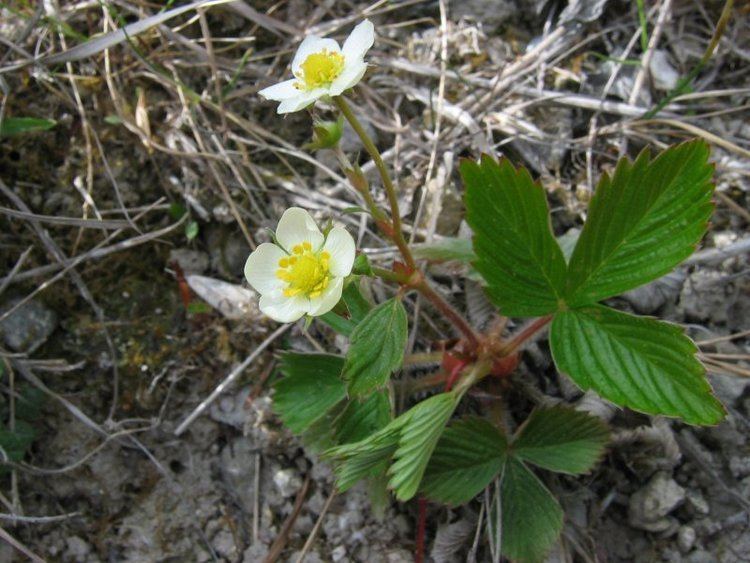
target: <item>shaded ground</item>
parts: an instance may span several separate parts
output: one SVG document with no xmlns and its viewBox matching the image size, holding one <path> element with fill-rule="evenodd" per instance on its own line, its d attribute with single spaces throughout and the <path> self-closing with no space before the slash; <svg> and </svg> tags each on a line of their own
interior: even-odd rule
<svg viewBox="0 0 750 563">
<path fill-rule="evenodd" d="M 717 393 L 731 413 L 718 428 L 700 429 L 610 408 L 555 372 L 544 336 L 530 347 L 508 394 L 488 388 L 462 408 L 504 408 L 512 425 L 545 396 L 569 402 L 611 421 L 615 441 L 600 467 L 587 477 L 545 479 L 566 509 L 566 528 L 552 561 L 742 561 L 750 559 L 750 472 L 748 368 L 750 293 L 747 228 L 750 164 L 748 8 L 737 6 L 714 56 L 697 76 L 690 93 L 674 100 L 653 119 L 641 119 L 699 63 L 723 5 L 688 1 L 647 3 L 648 34 L 656 47 L 643 52 L 636 3 L 479 0 L 456 2 L 245 2 L 182 15 L 112 48 L 69 63 L 21 65 L 33 55 L 60 53 L 94 35 L 159 12 L 161 3 L 117 1 L 106 5 L 86 2 L 0 3 L 0 115 L 51 118 L 54 129 L 0 140 L 0 297 L 3 369 L 1 414 L 7 426 L 29 422 L 34 433 L 2 476 L 3 529 L 26 549 L 52 561 L 263 561 L 270 554 L 283 561 L 328 561 L 402 562 L 412 560 L 416 506 L 393 504 L 380 518 L 371 513 L 364 489 L 332 497 L 332 473 L 282 427 L 271 411 L 268 381 L 273 378 L 275 349 L 336 349 L 340 344 L 324 325 L 295 326 L 281 335 L 178 437 L 174 430 L 277 326 L 256 314 L 254 294 L 241 288 L 241 269 L 251 245 L 265 241 L 282 210 L 294 203 L 347 224 L 373 262 L 389 267 L 395 252 L 357 216 L 340 212 L 359 203 L 327 154 L 300 151 L 309 136 L 310 115 L 303 112 L 280 119 L 255 93 L 284 74 L 302 30 L 343 38 L 365 12 L 379 33 L 366 80 L 352 101 L 397 173 L 405 220 L 416 241 L 464 234 L 457 158 L 489 150 L 525 165 L 548 187 L 556 235 L 578 227 L 601 170 L 611 168 L 618 156 L 700 135 L 712 142 L 717 182 L 716 213 L 702 250 L 679 271 L 614 301 L 617 307 L 684 323 L 699 343 Z M 489 560 L 482 498 L 457 511 L 430 505 L 427 536 L 434 561 Z M 493 314 L 478 286 L 461 281 L 459 264 L 433 264 L 429 271 L 444 294 L 481 326 Z M 408 299 L 416 353 L 451 335 L 427 306 Z M 348 132 L 343 146 L 353 159 L 362 149 Z M 5 542 L 1 546 L 3 559 L 22 558 Z M 418 365 L 402 377 L 431 372 L 435 366 Z M 371 292 L 379 300 L 390 290 L 374 284 Z"/>
</svg>

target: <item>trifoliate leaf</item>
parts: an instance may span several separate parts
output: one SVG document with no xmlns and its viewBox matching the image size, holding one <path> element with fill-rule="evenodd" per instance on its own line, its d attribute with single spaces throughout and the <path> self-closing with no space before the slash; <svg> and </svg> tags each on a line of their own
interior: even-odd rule
<svg viewBox="0 0 750 563">
<path fill-rule="evenodd" d="M 408 419 L 403 415 L 391 421 L 388 425 L 366 439 L 354 443 L 341 445 L 325 451 L 324 456 L 334 462 L 337 488 L 342 492 L 348 489 L 361 479 L 385 473 L 389 460 L 397 448 L 401 428 Z"/>
<path fill-rule="evenodd" d="M 511 447 L 513 456 L 546 469 L 563 473 L 578 474 L 588 472 L 600 458 L 609 439 L 609 430 L 601 420 L 585 413 L 561 406 L 537 409 L 530 415 L 516 435 Z"/>
<path fill-rule="evenodd" d="M 361 402 L 355 399 L 349 401 L 344 409 L 333 423 L 336 441 L 339 445 L 361 441 L 386 426 L 391 421 L 391 410 L 390 401 L 387 391 L 383 390 L 371 394 L 368 398 Z"/>
<path fill-rule="evenodd" d="M 351 344 L 347 354 L 342 376 L 347 381 L 349 394 L 355 397 L 365 396 L 375 389 L 384 386 L 392 372 L 401 366 L 407 339 L 407 315 L 399 299 L 393 298 L 372 309 L 351 333 Z"/>
<path fill-rule="evenodd" d="M 408 421 L 402 427 L 397 449 L 394 455 L 394 462 L 389 470 L 389 487 L 393 489 L 398 500 L 404 501 L 413 497 L 417 492 L 428 462 L 449 418 L 452 414 L 458 402 L 460 396 L 454 393 L 442 393 L 420 402 L 403 416 L 408 415 Z"/>
<path fill-rule="evenodd" d="M 521 462 L 508 456 L 501 478 L 501 490 L 502 554 L 512 561 L 522 563 L 534 563 L 543 561 L 545 556 L 559 536 L 562 527 L 563 513 L 556 499 L 534 474 Z"/>
<path fill-rule="evenodd" d="M 614 296 L 658 278 L 667 273 L 691 254 L 704 234 L 713 208 L 711 201 L 714 185 L 710 182 L 714 167 L 708 163 L 709 147 L 704 141 L 697 140 L 671 147 L 652 160 L 648 150 L 644 150 L 633 163 L 624 159 L 620 161 L 612 178 L 605 174 L 601 179 L 590 204 L 588 217 L 570 261 L 565 301 L 572 307 L 586 305 Z"/>
<path fill-rule="evenodd" d="M 562 298 L 565 283 L 566 265 L 562 252 L 552 233 L 547 201 L 541 185 L 534 182 L 525 168 L 516 169 L 506 158 L 498 162 L 485 154 L 480 164 L 466 160 L 461 163 L 460 170 L 466 189 L 467 221 L 474 231 L 473 247 L 478 259 L 473 265 L 486 281 L 488 295 L 504 315 L 524 317 L 545 315 L 557 310 Z"/>
<path fill-rule="evenodd" d="M 428 498 L 447 504 L 458 505 L 469 501 L 484 489 L 498 473 L 504 465 L 507 451 L 507 439 L 495 426 L 485 419 L 472 417 L 454 423 L 444 431 L 428 464 L 420 489 Z"/>
<path fill-rule="evenodd" d="M 288 428 L 297 433 L 301 433 L 347 395 L 341 376 L 344 359 L 338 356 L 319 354 L 286 353 L 281 358 L 280 369 L 284 376 L 275 386 L 274 408 Z"/>
<path fill-rule="evenodd" d="M 705 375 L 705 369 L 695 356 L 697 348 L 678 326 L 648 318 L 630 315 L 599 305 L 559 312 L 551 324 L 550 341 L 554 360 L 559 370 L 567 374 L 583 389 L 593 389 L 613 403 L 646 413 L 678 417 L 692 424 L 716 424 L 724 418 L 725 412 L 721 404 L 714 396 Z"/>
</svg>

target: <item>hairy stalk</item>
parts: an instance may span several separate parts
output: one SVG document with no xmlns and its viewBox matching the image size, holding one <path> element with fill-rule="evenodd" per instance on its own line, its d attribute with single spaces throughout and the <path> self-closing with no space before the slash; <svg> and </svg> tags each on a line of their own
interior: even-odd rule
<svg viewBox="0 0 750 563">
<path fill-rule="evenodd" d="M 353 167 L 349 166 L 347 170 L 354 171 L 349 176 L 356 189 L 363 194 L 379 226 L 396 245 L 410 271 L 417 272 L 416 262 L 404 237 L 397 198 L 394 186 L 386 166 L 379 151 L 353 112 L 348 103 L 343 96 L 331 98 L 343 115 L 360 138 L 366 150 L 375 164 L 381 177 L 390 204 L 391 218 L 390 232 L 383 228 L 381 217 L 374 210 L 375 206 L 369 191 L 369 186 L 361 174 L 357 174 Z M 421 274 L 417 273 L 418 281 L 410 284 L 408 280 L 398 279 L 392 280 L 414 288 L 427 298 L 464 336 L 473 350 L 479 347 L 479 339 L 474 331 L 465 319 L 427 283 Z M 377 274 L 387 280 L 382 270 Z M 341 163 L 348 162 L 339 156 Z"/>
<path fill-rule="evenodd" d="M 453 323 L 455 327 L 461 331 L 472 349 L 479 348 L 479 338 L 469 324 L 462 315 L 438 294 L 428 283 L 424 278 L 421 281 L 413 286 L 416 289 L 426 298 L 447 318 Z"/>
<path fill-rule="evenodd" d="M 400 213 L 396 191 L 385 164 L 379 151 L 353 112 L 348 103 L 343 96 L 337 96 L 332 99 L 362 141 L 365 149 L 373 160 L 382 180 L 388 198 L 391 211 L 391 220 L 393 228 L 392 238 L 410 269 L 416 269 L 416 263 L 403 235 Z"/>
<path fill-rule="evenodd" d="M 515 352 L 526 342 L 546 326 L 552 319 L 552 315 L 548 315 L 534 320 L 524 326 L 509 340 L 502 345 L 496 355 L 503 356 L 507 356 Z"/>
</svg>

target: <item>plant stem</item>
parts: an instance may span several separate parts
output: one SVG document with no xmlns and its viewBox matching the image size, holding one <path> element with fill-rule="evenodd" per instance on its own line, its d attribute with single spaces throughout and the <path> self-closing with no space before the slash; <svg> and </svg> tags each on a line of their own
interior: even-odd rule
<svg viewBox="0 0 750 563">
<path fill-rule="evenodd" d="M 426 280 L 423 279 L 412 287 L 416 289 L 426 298 L 447 318 L 451 321 L 454 325 L 465 337 L 472 349 L 479 348 L 479 338 L 471 327 L 461 314 L 446 301 L 428 284 Z"/>
<path fill-rule="evenodd" d="M 391 270 L 376 267 L 372 267 L 372 272 L 378 277 L 382 279 L 400 284 L 404 284 L 408 283 L 408 279 L 406 279 L 401 275 Z"/>
<path fill-rule="evenodd" d="M 552 319 L 552 315 L 538 318 L 522 327 L 510 340 L 503 344 L 499 351 L 499 356 L 507 356 L 518 350 L 522 345 L 547 325 Z"/>
<path fill-rule="evenodd" d="M 332 99 L 362 141 L 365 149 L 373 160 L 382 180 L 389 202 L 391 210 L 391 219 L 393 227 L 393 240 L 410 269 L 416 269 L 416 263 L 403 235 L 400 213 L 396 191 L 385 164 L 379 151 L 353 112 L 346 99 L 342 96 L 337 96 Z"/>
<path fill-rule="evenodd" d="M 331 98 L 343 115 L 360 138 L 366 150 L 372 159 L 378 170 L 389 201 L 391 213 L 391 233 L 385 232 L 397 246 L 409 270 L 414 273 L 417 279 L 416 283 L 405 280 L 400 276 L 395 277 L 381 269 L 375 270 L 378 276 L 412 287 L 424 295 L 464 336 L 473 350 L 479 347 L 479 339 L 474 331 L 461 314 L 457 311 L 434 290 L 417 270 L 416 262 L 404 237 L 396 192 L 386 166 L 379 151 L 353 112 L 346 99 L 342 96 Z M 367 184 L 363 176 L 355 174 L 354 178 L 350 176 L 350 180 L 365 198 L 375 218 L 380 220 L 382 213 L 378 215 Z M 381 230 L 386 230 L 381 222 Z M 355 170 L 350 165 L 348 170 Z"/>
</svg>

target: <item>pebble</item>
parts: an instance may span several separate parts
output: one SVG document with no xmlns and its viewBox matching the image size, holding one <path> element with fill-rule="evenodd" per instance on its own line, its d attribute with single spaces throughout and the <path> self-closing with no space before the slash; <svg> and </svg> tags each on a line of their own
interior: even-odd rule
<svg viewBox="0 0 750 563">
<path fill-rule="evenodd" d="M 629 502 L 629 521 L 632 527 L 654 532 L 665 532 L 673 526 L 673 520 L 666 517 L 670 512 L 684 501 L 686 496 L 686 491 L 674 481 L 669 473 L 661 471 L 654 475 L 647 485 L 632 495 Z"/>
<path fill-rule="evenodd" d="M 710 511 L 710 507 L 707 501 L 701 492 L 695 489 L 689 489 L 686 494 L 686 505 L 699 515 L 708 515 Z"/>
<path fill-rule="evenodd" d="M 694 546 L 696 539 L 696 532 L 693 527 L 685 525 L 679 528 L 677 538 L 677 545 L 682 553 L 688 553 Z"/>
<path fill-rule="evenodd" d="M 185 274 L 203 274 L 208 269 L 209 263 L 209 257 L 207 253 L 200 251 L 187 248 L 179 248 L 171 250 L 169 254 L 168 263 L 177 263 Z"/>
<path fill-rule="evenodd" d="M 58 320 L 56 313 L 37 300 L 31 300 L 20 307 L 0 322 L 0 333 L 7 347 L 18 352 L 32 353 L 46 342 L 57 326 Z M 0 309 L 0 315 L 14 307 L 21 299 L 13 299 Z"/>
<path fill-rule="evenodd" d="M 287 468 L 277 470 L 273 475 L 273 481 L 278 491 L 284 498 L 288 498 L 296 494 L 302 485 L 302 481 L 301 479 L 294 469 Z"/>
</svg>

